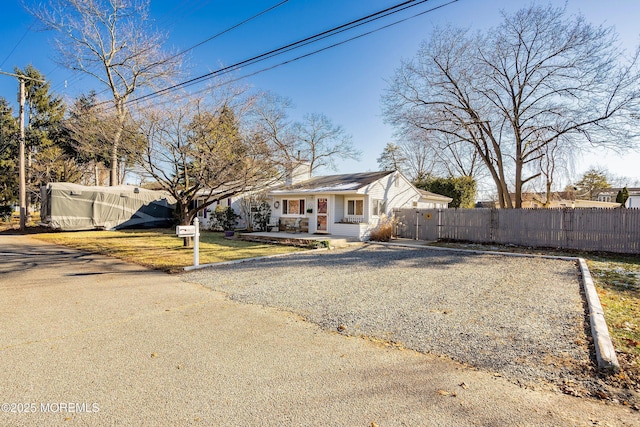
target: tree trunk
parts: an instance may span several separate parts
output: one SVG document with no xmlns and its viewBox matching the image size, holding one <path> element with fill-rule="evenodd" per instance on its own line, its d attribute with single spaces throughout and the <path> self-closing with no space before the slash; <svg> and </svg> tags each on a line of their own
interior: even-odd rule
<svg viewBox="0 0 640 427">
<path fill-rule="evenodd" d="M 185 202 L 177 201 L 179 212 L 179 225 L 191 225 L 191 218 L 189 210 L 189 203 Z M 192 237 L 183 237 L 183 247 L 192 247 Z"/>
<path fill-rule="evenodd" d="M 522 208 L 522 162 L 518 157 L 516 161 L 515 180 L 515 208 Z"/>
<path fill-rule="evenodd" d="M 548 208 L 550 207 L 551 201 L 551 195 L 552 181 L 548 179 L 546 181 L 546 200 L 544 204 L 543 203 L 543 207 Z"/>
<path fill-rule="evenodd" d="M 110 180 L 110 186 L 114 186 L 119 184 L 118 180 L 119 176 L 118 169 L 118 154 L 120 141 L 122 133 L 122 127 L 119 125 L 115 132 L 110 153 L 111 157 Z"/>
</svg>

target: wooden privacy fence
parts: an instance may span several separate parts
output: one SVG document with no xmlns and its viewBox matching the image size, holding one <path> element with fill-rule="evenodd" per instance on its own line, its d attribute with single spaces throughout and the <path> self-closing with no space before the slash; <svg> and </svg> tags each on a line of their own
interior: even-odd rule
<svg viewBox="0 0 640 427">
<path fill-rule="evenodd" d="M 443 239 L 484 243 L 511 244 L 524 246 L 541 247 L 634 254 L 640 254 L 640 209 L 608 209 L 568 208 L 563 209 L 402 209 L 393 211 L 398 221 L 396 232 L 398 237 L 420 240 L 434 240 Z"/>
</svg>

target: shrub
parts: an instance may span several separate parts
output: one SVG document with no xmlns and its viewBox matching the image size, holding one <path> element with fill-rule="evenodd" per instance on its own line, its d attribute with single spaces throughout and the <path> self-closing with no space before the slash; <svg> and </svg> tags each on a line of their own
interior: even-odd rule
<svg viewBox="0 0 640 427">
<path fill-rule="evenodd" d="M 230 207 L 225 207 L 221 205 L 218 205 L 215 210 L 213 214 L 214 223 L 211 228 L 220 231 L 234 230 L 235 227 L 240 216 Z"/>
<path fill-rule="evenodd" d="M 0 219 L 4 222 L 9 222 L 11 219 L 13 211 L 13 207 L 8 205 L 0 205 Z"/>
<path fill-rule="evenodd" d="M 270 221 L 271 209 L 270 205 L 266 202 L 262 202 L 257 208 L 256 212 L 254 214 L 254 222 L 255 228 L 259 231 L 268 231 L 268 225 Z"/>
<path fill-rule="evenodd" d="M 371 231 L 370 236 L 370 240 L 375 241 L 387 242 L 391 240 L 393 233 L 393 231 L 397 223 L 397 219 L 393 216 L 382 215 L 379 224 Z"/>
</svg>

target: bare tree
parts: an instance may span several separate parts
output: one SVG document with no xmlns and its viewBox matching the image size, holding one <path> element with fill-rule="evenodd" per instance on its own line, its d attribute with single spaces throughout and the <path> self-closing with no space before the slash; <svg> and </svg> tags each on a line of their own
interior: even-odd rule
<svg viewBox="0 0 640 427">
<path fill-rule="evenodd" d="M 214 100 L 184 96 L 181 102 L 176 100 L 170 110 L 162 108 L 147 109 L 139 118 L 139 131 L 144 137 L 144 150 L 138 154 L 137 162 L 146 173 L 177 200 L 177 213 L 180 224 L 189 224 L 199 211 L 205 209 L 213 203 L 250 189 L 256 192 L 261 185 L 266 185 L 274 175 L 270 148 L 252 132 L 250 127 L 243 122 L 248 102 L 237 94 L 225 93 Z M 197 205 L 193 202 L 199 198 L 205 202 Z"/>
<path fill-rule="evenodd" d="M 358 160 L 361 153 L 353 147 L 351 136 L 347 135 L 343 127 L 339 125 L 334 125 L 326 115 L 315 113 L 313 114 L 305 114 L 302 121 L 294 123 L 293 128 L 297 147 L 301 157 L 307 160 L 310 164 L 311 173 L 320 168 L 336 169 L 335 158 Z"/>
<path fill-rule="evenodd" d="M 452 177 L 461 176 L 466 176 L 475 178 L 482 177 L 484 169 L 475 150 L 467 144 L 462 144 L 449 134 L 430 131 L 414 127 L 401 135 L 403 139 L 399 144 L 406 159 L 406 172 L 414 181 L 419 181 L 431 175 Z"/>
<path fill-rule="evenodd" d="M 539 177 L 543 173 L 535 168 L 548 145 L 556 143 L 589 144 L 603 146 L 630 147 L 637 135 L 631 123 L 632 114 L 638 110 L 640 97 L 639 84 L 638 51 L 623 63 L 624 53 L 619 49 L 613 29 L 589 25 L 581 16 L 567 16 L 564 9 L 532 5 L 511 15 L 505 15 L 502 25 L 485 33 L 470 34 L 466 31 L 450 28 L 436 29 L 431 38 L 423 43 L 415 59 L 402 63 L 383 98 L 387 120 L 403 132 L 418 129 L 448 135 L 453 143 L 469 145 L 481 160 L 494 181 L 501 207 L 521 207 L 523 185 Z M 515 194 L 514 200 L 510 193 L 511 188 Z"/>
<path fill-rule="evenodd" d="M 311 172 L 323 168 L 335 169 L 336 159 L 359 159 L 360 153 L 354 148 L 351 138 L 341 126 L 333 124 L 331 120 L 324 114 L 304 114 L 302 121 L 294 122 L 289 118 L 288 110 L 293 108 L 291 101 L 287 98 L 271 94 L 263 95 L 255 112 L 255 120 L 256 131 L 271 147 L 274 152 L 279 154 L 283 169 L 289 169 L 298 164 L 303 160 L 310 163 Z"/>
<path fill-rule="evenodd" d="M 407 160 L 400 146 L 391 142 L 388 142 L 383 150 L 383 151 L 377 161 L 381 169 L 385 171 L 402 171 L 404 174 L 405 163 Z"/>
<path fill-rule="evenodd" d="M 571 154 L 577 149 L 573 145 L 571 140 L 561 142 L 557 140 L 548 143 L 540 147 L 540 151 L 537 163 L 529 165 L 529 173 L 533 174 L 539 173 L 538 180 L 531 180 L 531 186 L 534 190 L 533 200 L 539 203 L 544 207 L 548 207 L 551 205 L 553 190 L 558 186 L 554 185 L 559 177 L 569 177 L 573 167 L 573 162 L 574 156 Z"/>
<path fill-rule="evenodd" d="M 273 151 L 279 153 L 282 159 L 281 166 L 284 168 L 290 167 L 299 161 L 296 144 L 295 136 L 292 131 L 293 124 L 288 115 L 288 110 L 292 108 L 292 103 L 288 98 L 282 97 L 269 92 L 259 97 L 257 104 L 257 108 L 253 109 L 254 121 L 254 131 L 263 141 L 267 141 Z"/>
<path fill-rule="evenodd" d="M 135 92 L 141 89 L 154 87 L 177 72 L 178 59 L 160 50 L 166 37 L 152 28 L 148 13 L 150 0 L 50 0 L 47 5 L 29 10 L 48 30 L 55 30 L 59 35 L 55 45 L 60 57 L 60 63 L 70 69 L 91 76 L 101 83 L 110 94 L 112 107 L 118 124 L 110 138 L 110 185 L 117 185 L 122 137 L 129 114 L 127 103 Z"/>
<path fill-rule="evenodd" d="M 91 92 L 87 95 L 81 95 L 71 104 L 68 115 L 64 122 L 63 127 L 69 144 L 74 151 L 76 160 L 82 163 L 90 165 L 93 177 L 92 185 L 101 185 L 109 181 L 109 177 L 111 168 L 111 136 L 119 129 L 123 130 L 120 142 L 121 148 L 119 154 L 119 182 L 124 180 L 126 166 L 131 166 L 137 151 L 141 149 L 141 136 L 136 133 L 136 125 L 128 114 L 124 123 L 120 122 L 114 111 L 104 104 L 97 102 L 96 92 Z"/>
</svg>

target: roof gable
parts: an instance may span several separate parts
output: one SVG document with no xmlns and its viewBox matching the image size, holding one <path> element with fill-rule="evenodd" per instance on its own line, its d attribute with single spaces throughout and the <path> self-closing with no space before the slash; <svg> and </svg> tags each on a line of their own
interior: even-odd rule
<svg viewBox="0 0 640 427">
<path fill-rule="evenodd" d="M 454 200 L 453 199 L 447 196 L 442 195 L 424 190 L 422 189 L 417 189 L 420 194 L 422 200 L 436 200 L 449 203 Z"/>
</svg>

